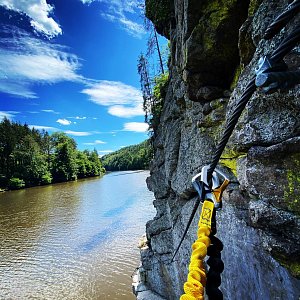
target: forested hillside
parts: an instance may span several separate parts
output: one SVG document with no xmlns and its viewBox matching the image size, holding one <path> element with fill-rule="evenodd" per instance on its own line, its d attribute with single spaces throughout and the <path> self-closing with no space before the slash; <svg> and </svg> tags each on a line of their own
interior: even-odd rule
<svg viewBox="0 0 300 300">
<path fill-rule="evenodd" d="M 80 151 L 76 148 L 76 144 L 75 140 L 69 137 L 64 133 L 60 132 L 56 132 L 50 135 L 45 131 L 40 131 L 33 128 L 31 130 L 27 124 L 23 125 L 4 119 L 0 124 L 0 187 L 3 188 L 15 189 L 27 186 L 32 186 L 44 184 L 48 184 L 52 182 L 60 182 L 98 175 L 105 172 L 96 150 L 92 151 Z"/>
<path fill-rule="evenodd" d="M 151 145 L 149 139 L 139 144 L 131 146 L 125 147 L 115 152 L 109 154 L 102 157 L 102 163 L 104 167 L 107 171 L 135 170 L 144 169 L 148 169 L 150 162 L 152 158 L 152 150 Z"/>
</svg>

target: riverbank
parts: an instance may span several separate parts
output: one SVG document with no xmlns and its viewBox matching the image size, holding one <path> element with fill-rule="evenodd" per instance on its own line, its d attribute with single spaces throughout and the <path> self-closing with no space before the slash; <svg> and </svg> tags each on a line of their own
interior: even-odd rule
<svg viewBox="0 0 300 300">
<path fill-rule="evenodd" d="M 18 190 L 31 188 L 36 187 L 40 187 L 44 186 L 53 185 L 61 183 L 64 183 L 73 182 L 85 179 L 101 177 L 108 173 L 104 172 L 97 175 L 90 176 L 79 178 L 77 178 L 73 180 L 59 181 L 55 182 L 51 182 L 42 184 L 30 185 L 26 186 L 26 185 L 16 188 L 2 187 L 0 189 L 0 193 L 2 192 L 13 191 Z"/>
</svg>

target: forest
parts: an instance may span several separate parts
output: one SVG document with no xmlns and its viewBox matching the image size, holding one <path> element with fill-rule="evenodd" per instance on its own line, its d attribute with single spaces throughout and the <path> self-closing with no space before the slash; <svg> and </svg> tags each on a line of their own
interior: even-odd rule
<svg viewBox="0 0 300 300">
<path fill-rule="evenodd" d="M 108 171 L 113 171 L 134 170 L 149 169 L 149 165 L 152 158 L 153 154 L 152 148 L 150 140 L 145 141 L 136 145 L 125 147 L 115 152 L 106 155 L 101 158 L 102 163 L 104 168 Z"/>
<path fill-rule="evenodd" d="M 16 189 L 20 188 L 74 180 L 78 178 L 97 176 L 103 174 L 105 170 L 102 165 L 96 150 L 92 151 L 85 150 L 81 151 L 78 150 L 75 140 L 69 137 L 64 132 L 56 132 L 50 135 L 46 130 L 41 131 L 31 128 L 27 125 L 23 125 L 4 118 L 0 123 L 0 189 Z"/>
</svg>

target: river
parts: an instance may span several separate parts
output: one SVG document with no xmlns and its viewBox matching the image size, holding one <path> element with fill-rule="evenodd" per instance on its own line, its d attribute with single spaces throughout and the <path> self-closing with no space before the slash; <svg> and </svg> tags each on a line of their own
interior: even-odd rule
<svg viewBox="0 0 300 300">
<path fill-rule="evenodd" d="M 114 172 L 106 175 L 101 178 L 94 178 L 59 184 L 0 193 L 0 299 L 68 299 L 72 300 L 95 299 L 104 300 L 108 299 L 123 300 L 131 300 L 136 298 L 132 295 L 131 283 L 131 275 L 139 262 L 139 250 L 137 246 L 139 238 L 145 231 L 145 222 L 154 217 L 155 211 L 152 204 L 153 194 L 147 190 L 145 180 L 149 172 L 142 172 Z"/>
</svg>

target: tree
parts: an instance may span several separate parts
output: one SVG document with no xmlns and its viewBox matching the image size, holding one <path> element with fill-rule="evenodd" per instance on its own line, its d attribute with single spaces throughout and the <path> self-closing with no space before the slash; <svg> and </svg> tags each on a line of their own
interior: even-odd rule
<svg viewBox="0 0 300 300">
<path fill-rule="evenodd" d="M 66 142 L 59 143 L 57 144 L 55 152 L 55 160 L 54 160 L 52 173 L 53 175 L 53 179 L 58 182 L 65 181 L 74 180 L 78 177 L 77 176 L 76 153 L 73 144 L 68 141 L 64 141 Z"/>
<path fill-rule="evenodd" d="M 143 99 L 143 109 L 145 113 L 145 122 L 148 122 L 149 119 L 148 119 L 151 114 L 151 109 L 153 105 L 153 100 L 152 85 L 150 79 L 148 66 L 148 62 L 144 55 L 141 53 L 139 57 L 138 64 L 138 72 L 140 76 L 140 80 L 141 88 Z"/>
<path fill-rule="evenodd" d="M 152 147 L 149 140 L 147 140 L 139 144 L 131 146 L 125 147 L 115 152 L 106 155 L 102 157 L 102 163 L 106 170 L 111 171 L 131 170 L 135 170 L 148 169 L 151 160 L 153 155 Z"/>
<path fill-rule="evenodd" d="M 39 184 L 44 182 L 46 177 L 51 177 L 48 171 L 48 167 L 45 155 L 43 154 L 39 145 L 36 141 L 34 135 L 26 135 L 12 153 L 12 156 L 14 160 L 14 171 L 13 176 L 15 177 L 24 179 L 26 185 L 34 185 Z"/>
<path fill-rule="evenodd" d="M 90 172 L 90 176 L 96 176 L 100 175 L 104 170 L 101 161 L 100 161 L 98 153 L 96 149 L 95 148 L 92 152 L 86 151 L 88 159 L 90 163 L 91 168 Z"/>
<path fill-rule="evenodd" d="M 58 182 L 62 181 L 75 180 L 77 177 L 76 153 L 76 144 L 75 140 L 69 137 L 64 133 L 60 132 L 56 132 L 51 135 L 51 141 L 54 147 L 54 156 L 52 164 L 52 171 L 53 179 Z"/>
<path fill-rule="evenodd" d="M 66 181 L 89 176 L 96 176 L 105 172 L 100 161 L 96 150 L 91 152 L 87 151 L 82 152 L 76 149 L 76 144 L 75 140 L 67 136 L 65 133 L 59 132 L 50 135 L 45 131 L 40 131 L 33 128 L 31 130 L 26 124 L 22 125 L 4 118 L 0 123 L 0 187 L 15 189 L 23 187 L 24 185 L 29 186 L 44 184 L 48 184 L 52 182 L 52 178 L 56 181 Z"/>
</svg>

